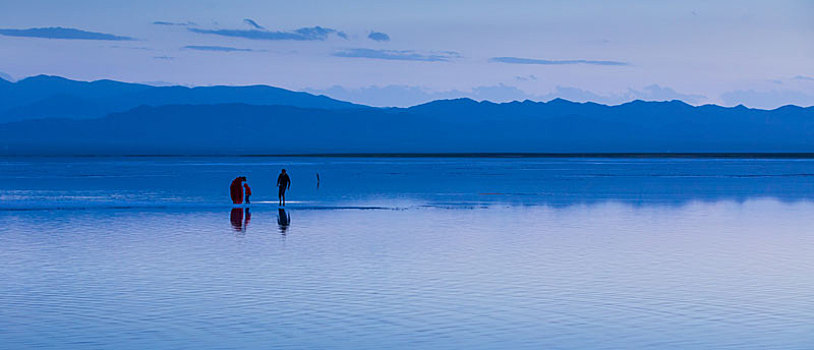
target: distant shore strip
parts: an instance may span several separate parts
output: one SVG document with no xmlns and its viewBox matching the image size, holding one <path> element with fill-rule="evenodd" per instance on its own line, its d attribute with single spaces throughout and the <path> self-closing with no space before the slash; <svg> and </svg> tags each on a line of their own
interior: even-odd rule
<svg viewBox="0 0 814 350">
<path fill-rule="evenodd" d="M 791 153 L 787 152 L 777 153 L 645 153 L 601 153 L 596 153 L 313 153 L 291 154 L 82 154 L 68 155 L 64 154 L 56 155 L 4 155 L 0 158 L 70 158 L 74 157 L 81 158 L 113 158 L 117 157 L 148 158 L 163 158 L 186 157 L 194 158 L 211 157 L 281 157 L 292 158 L 296 157 L 319 158 L 633 158 L 656 159 L 661 158 L 674 159 L 678 158 L 697 159 L 814 159 L 814 153 Z"/>
</svg>

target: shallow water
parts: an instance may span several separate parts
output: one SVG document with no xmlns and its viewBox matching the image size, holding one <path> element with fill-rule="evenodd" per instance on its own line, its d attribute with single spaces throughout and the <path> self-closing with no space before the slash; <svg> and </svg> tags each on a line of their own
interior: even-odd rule
<svg viewBox="0 0 814 350">
<path fill-rule="evenodd" d="M 0 342 L 3 348 L 242 349 L 250 348 L 607 349 L 811 349 L 814 345 L 814 186 L 814 162 L 807 160 L 508 159 L 136 158 L 27 159 L 0 160 Z M 247 174 L 257 203 L 247 210 L 227 205 L 229 180 Z M 292 173 L 291 203 L 285 211 L 278 210 L 273 185 L 280 166 Z"/>
</svg>

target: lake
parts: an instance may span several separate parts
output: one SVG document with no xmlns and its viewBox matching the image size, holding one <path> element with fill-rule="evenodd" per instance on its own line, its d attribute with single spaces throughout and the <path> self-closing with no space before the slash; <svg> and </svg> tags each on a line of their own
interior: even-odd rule
<svg viewBox="0 0 814 350">
<path fill-rule="evenodd" d="M 1 158 L 0 170 L 0 344 L 6 349 L 169 349 L 190 348 L 229 349 L 814 349 L 814 159 L 413 158 L 203 157 L 82 158 Z M 246 176 L 253 192 L 251 207 L 234 207 L 229 203 L 229 182 L 237 176 Z M 275 180 L 281 168 L 287 168 L 293 182 L 285 210 L 277 207 Z"/>
</svg>

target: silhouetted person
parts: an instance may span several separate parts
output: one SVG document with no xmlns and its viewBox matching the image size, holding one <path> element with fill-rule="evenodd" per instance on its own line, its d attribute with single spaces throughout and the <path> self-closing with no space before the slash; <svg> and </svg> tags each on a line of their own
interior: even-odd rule
<svg viewBox="0 0 814 350">
<path fill-rule="evenodd" d="M 287 174 L 285 169 L 282 169 L 280 174 L 277 180 L 278 192 L 279 206 L 285 206 L 285 191 L 290 188 L 291 181 Z"/>
<path fill-rule="evenodd" d="M 279 229 L 282 234 L 286 234 L 286 232 L 289 226 L 291 221 L 290 216 L 283 208 L 279 208 L 278 211 L 278 221 Z"/>
<path fill-rule="evenodd" d="M 246 181 L 246 177 L 241 176 L 234 179 L 230 186 L 230 194 L 233 204 L 243 204 L 243 190 L 242 181 Z"/>
<path fill-rule="evenodd" d="M 316 186 L 318 190 L 320 186 L 320 178 L 319 173 L 316 173 L 316 178 L 317 182 Z"/>
<path fill-rule="evenodd" d="M 245 195 L 245 202 L 246 204 L 250 204 L 251 189 L 248 184 L 249 183 L 245 183 L 243 184 Z"/>
</svg>

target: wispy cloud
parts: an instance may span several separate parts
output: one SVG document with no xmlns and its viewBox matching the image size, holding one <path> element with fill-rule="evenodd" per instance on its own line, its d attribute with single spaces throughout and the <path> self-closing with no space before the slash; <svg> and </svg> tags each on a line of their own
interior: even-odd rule
<svg viewBox="0 0 814 350">
<path fill-rule="evenodd" d="M 133 38 L 125 36 L 120 36 L 111 34 L 87 31 L 73 28 L 55 27 L 48 27 L 46 28 L 12 29 L 0 29 L 0 35 L 16 37 L 27 37 L 34 38 L 57 39 L 80 40 L 100 40 L 117 41 L 134 40 Z"/>
<path fill-rule="evenodd" d="M 341 57 L 378 59 L 387 60 L 420 61 L 433 62 L 443 62 L 460 56 L 454 52 L 441 52 L 424 54 L 409 50 L 381 50 L 361 48 L 354 48 L 352 49 L 347 49 L 335 52 L 332 56 Z"/>
<path fill-rule="evenodd" d="M 320 41 L 325 40 L 331 35 L 335 35 L 342 38 L 347 39 L 347 35 L 343 32 L 333 29 L 317 26 L 313 27 L 306 27 L 290 31 L 272 31 L 256 29 L 247 30 L 233 29 L 210 29 L 188 28 L 189 31 L 201 34 L 216 35 L 230 37 L 237 37 L 255 40 L 282 40 L 305 41 Z"/>
<path fill-rule="evenodd" d="M 654 101 L 663 101 L 680 100 L 692 104 L 699 104 L 709 99 L 706 96 L 697 94 L 687 94 L 678 92 L 671 88 L 654 84 L 638 89 L 629 88 L 627 91 L 607 94 L 601 94 L 575 87 L 557 86 L 555 90 L 547 94 L 534 96 L 536 100 L 545 101 L 560 98 L 577 102 L 593 102 L 611 105 L 615 105 L 635 100 Z"/>
<path fill-rule="evenodd" d="M 560 65 L 583 64 L 593 65 L 612 66 L 626 66 L 630 64 L 626 62 L 603 60 L 585 60 L 581 59 L 571 60 L 553 60 L 512 57 L 495 57 L 490 59 L 491 62 L 495 62 L 513 64 L 525 64 L 548 65 Z"/>
<path fill-rule="evenodd" d="M 561 98 L 578 102 L 594 102 L 612 105 L 620 104 L 638 99 L 650 101 L 659 101 L 680 100 L 690 103 L 697 104 L 707 100 L 706 96 L 691 94 L 682 94 L 670 88 L 657 85 L 652 85 L 639 89 L 630 89 L 616 93 L 608 94 L 599 94 L 573 87 L 566 87 L 558 86 L 555 91 L 542 95 L 529 93 L 515 86 L 502 84 L 479 86 L 466 90 L 457 90 L 435 91 L 423 87 L 399 85 L 380 86 L 372 86 L 360 88 L 347 88 L 340 86 L 333 86 L 326 89 L 306 89 L 309 93 L 324 94 L 333 98 L 374 106 L 394 106 L 405 107 L 440 99 L 449 99 L 466 97 L 478 100 L 486 100 L 494 102 L 520 101 L 524 100 L 547 101 L 557 98 Z"/>
<path fill-rule="evenodd" d="M 113 45 L 109 45 L 108 48 L 123 49 L 135 50 L 148 51 L 155 51 L 155 49 L 149 47 L 141 46 L 129 46 Z"/>
<path fill-rule="evenodd" d="M 814 106 L 814 95 L 806 91 L 792 90 L 788 89 L 778 90 L 750 90 L 740 90 L 730 91 L 722 94 L 721 98 L 726 105 L 733 105 L 742 104 L 756 108 L 771 109 L 790 104 L 805 107 Z"/>
<path fill-rule="evenodd" d="M 166 56 L 153 56 L 153 59 L 162 60 L 174 60 L 175 58 L 176 57 Z"/>
<path fill-rule="evenodd" d="M 798 75 L 799 76 L 795 76 L 793 79 L 797 80 L 814 81 L 814 77 L 813 77 Z"/>
<path fill-rule="evenodd" d="M 12 76 L 7 73 L 0 71 L 0 79 L 5 80 L 11 82 L 15 81 L 14 80 Z"/>
<path fill-rule="evenodd" d="M 254 20 L 247 18 L 243 20 L 243 21 L 248 24 L 255 29 L 263 30 L 266 28 L 262 26 L 261 26 L 254 21 Z"/>
<path fill-rule="evenodd" d="M 322 94 L 339 99 L 379 107 L 407 107 L 441 99 L 450 99 L 467 97 L 479 100 L 487 100 L 495 102 L 504 102 L 532 98 L 534 97 L 515 87 L 502 84 L 487 86 L 479 86 L 467 91 L 456 90 L 436 91 L 422 87 L 402 85 L 373 86 L 358 88 L 347 88 L 337 85 L 324 89 L 306 89 L 306 91 L 317 94 Z"/>
<path fill-rule="evenodd" d="M 159 21 L 155 21 L 151 23 L 155 25 L 172 26 L 192 26 L 197 25 L 193 22 L 177 22 Z"/>
<path fill-rule="evenodd" d="M 368 35 L 369 40 L 370 39 L 376 41 L 389 41 L 390 39 L 389 35 L 385 33 L 373 31 Z"/>
<path fill-rule="evenodd" d="M 708 99 L 705 95 L 696 94 L 680 93 L 669 87 L 662 86 L 655 84 L 643 87 L 641 90 L 629 88 L 626 96 L 632 99 L 640 99 L 648 101 L 664 101 L 679 100 L 693 104 L 698 104 Z"/>
<path fill-rule="evenodd" d="M 156 81 L 143 81 L 138 83 L 154 86 L 180 86 L 182 85 L 177 83 L 171 82 L 158 80 Z"/>
<path fill-rule="evenodd" d="M 249 52 L 258 51 L 252 49 L 240 48 L 220 46 L 199 46 L 192 45 L 188 46 L 185 46 L 182 48 L 187 49 L 203 51 L 209 51 L 230 52 Z"/>
</svg>

